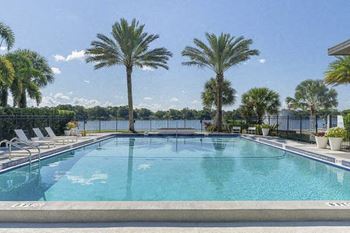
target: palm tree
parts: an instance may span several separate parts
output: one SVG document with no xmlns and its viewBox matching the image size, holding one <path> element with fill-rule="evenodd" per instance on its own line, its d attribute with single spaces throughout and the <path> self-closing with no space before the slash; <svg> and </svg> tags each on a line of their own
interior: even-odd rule
<svg viewBox="0 0 350 233">
<path fill-rule="evenodd" d="M 0 56 L 0 106 L 6 107 L 7 103 L 7 90 L 8 88 L 11 84 L 14 78 L 14 71 L 13 67 L 11 63 L 6 57 L 7 56 Z M 7 51 L 8 51 L 13 47 L 15 39 L 14 34 L 10 27 L 0 22 L 0 46 L 1 48 L 4 43 L 6 46 Z"/>
<path fill-rule="evenodd" d="M 14 106 L 19 106 L 17 107 L 23 108 L 27 107 L 27 94 L 32 100 L 33 98 L 36 102 L 38 106 L 41 101 L 41 97 L 42 99 L 40 88 L 41 88 L 54 81 L 54 77 L 52 71 L 45 58 L 33 51 L 27 50 L 19 50 L 8 54 L 7 57 L 13 65 L 15 73 L 15 77 L 10 88 L 14 101 Z M 7 103 L 7 97 L 6 100 Z"/>
<path fill-rule="evenodd" d="M 8 87 L 10 87 L 14 79 L 15 73 L 12 63 L 4 56 L 0 56 L 0 106 L 5 107 L 7 106 L 7 91 Z"/>
<path fill-rule="evenodd" d="M 325 83 L 328 84 L 332 84 L 336 85 L 343 84 L 350 84 L 350 56 L 341 56 L 336 58 L 338 59 L 336 60 L 329 65 L 328 69 L 325 73 Z"/>
<path fill-rule="evenodd" d="M 241 102 L 242 100 L 241 111 L 242 113 L 249 121 L 252 117 L 255 118 L 258 124 L 262 124 L 264 115 L 269 114 L 276 114 L 280 106 L 279 94 L 276 92 L 267 88 L 252 88 L 247 92 L 242 95 Z"/>
<path fill-rule="evenodd" d="M 1 22 L 0 23 L 0 48 L 5 42 L 7 50 L 10 50 L 13 46 L 15 41 L 15 37 L 13 32 L 10 27 L 9 27 Z"/>
<path fill-rule="evenodd" d="M 135 131 L 134 126 L 133 105 L 132 90 L 132 74 L 134 66 L 142 68 L 143 67 L 149 67 L 154 69 L 161 68 L 168 69 L 167 62 L 172 55 L 167 49 L 161 48 L 149 49 L 150 44 L 160 36 L 144 32 L 144 25 L 140 25 L 134 18 L 130 24 L 125 19 L 121 19 L 120 22 L 116 22 L 112 27 L 111 38 L 102 34 L 97 34 L 97 40 L 91 43 L 91 48 L 87 49 L 86 53 L 88 56 L 86 62 L 90 62 L 94 63 L 94 68 L 97 69 L 104 67 L 108 67 L 116 65 L 121 65 L 125 66 L 126 72 L 128 98 L 129 130 L 133 132 Z"/>
<path fill-rule="evenodd" d="M 337 98 L 337 94 L 336 90 L 328 88 L 322 80 L 305 80 L 296 87 L 295 92 L 294 98 L 290 97 L 286 97 L 286 101 L 288 108 L 296 110 L 308 111 L 310 114 L 310 130 L 314 129 L 314 119 L 318 111 L 323 110 L 327 110 L 338 105 Z"/>
<path fill-rule="evenodd" d="M 224 72 L 234 66 L 248 60 L 252 56 L 260 54 L 258 50 L 251 50 L 250 47 L 253 42 L 251 39 L 246 39 L 243 37 L 234 37 L 229 34 L 221 33 L 218 37 L 214 34 L 205 33 L 208 44 L 206 44 L 198 39 L 194 39 L 195 47 L 186 46 L 181 55 L 189 58 L 191 60 L 183 63 L 184 65 L 193 66 L 205 67 L 215 72 L 217 83 L 216 99 L 217 107 L 215 122 L 216 130 L 222 131 L 222 120 L 223 90 Z"/>
<path fill-rule="evenodd" d="M 213 109 L 212 108 L 213 106 L 217 107 L 216 97 L 217 95 L 216 91 L 217 89 L 217 84 L 216 79 L 212 78 L 210 80 L 205 83 L 204 91 L 201 93 L 202 102 L 205 108 Z M 222 95 L 222 104 L 225 105 L 231 105 L 235 103 L 236 98 L 235 93 L 236 95 L 236 90 L 231 87 L 231 82 L 228 80 L 224 80 L 223 82 Z"/>
</svg>

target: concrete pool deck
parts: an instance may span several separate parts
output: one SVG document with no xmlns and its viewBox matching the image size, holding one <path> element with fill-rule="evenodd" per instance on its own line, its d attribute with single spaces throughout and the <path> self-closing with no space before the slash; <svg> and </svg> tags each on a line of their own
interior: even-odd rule
<svg viewBox="0 0 350 233">
<path fill-rule="evenodd" d="M 293 153 L 301 154 L 307 157 L 338 166 L 344 168 L 348 170 L 350 169 L 350 152 L 344 151 L 332 151 L 329 149 L 321 149 L 317 148 L 315 144 L 308 143 L 297 141 L 285 139 L 277 137 L 265 137 L 258 135 L 254 135 L 246 134 L 241 137 L 252 140 L 282 149 L 287 150 Z"/>
<path fill-rule="evenodd" d="M 53 147 L 48 148 L 47 146 L 41 146 L 40 149 L 41 153 L 40 158 L 43 159 L 51 156 L 57 154 L 61 153 L 65 151 L 87 145 L 107 138 L 112 136 L 112 134 L 101 133 L 103 134 L 92 134 L 85 137 L 78 137 L 77 141 L 64 144 L 57 144 Z M 7 150 L 2 150 L 5 152 L 0 155 L 0 172 L 6 171 L 6 170 L 29 163 L 30 159 L 27 150 L 16 150 L 12 151 L 11 158 L 9 158 L 9 154 Z M 36 161 L 39 157 L 38 150 L 33 148 L 31 149 L 28 148 L 32 154 L 32 161 Z"/>
</svg>

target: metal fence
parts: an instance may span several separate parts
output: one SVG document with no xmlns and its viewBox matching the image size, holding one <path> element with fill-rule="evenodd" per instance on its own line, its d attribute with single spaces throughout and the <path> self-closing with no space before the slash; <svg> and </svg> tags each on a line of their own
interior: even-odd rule
<svg viewBox="0 0 350 233">
<path fill-rule="evenodd" d="M 42 129 L 49 126 L 55 131 L 58 135 L 63 133 L 65 125 L 73 118 L 69 117 L 56 115 L 0 115 L 0 140 L 5 139 L 10 139 L 15 137 L 14 129 L 23 129 L 27 136 L 34 137 L 34 133 L 32 129 L 35 128 L 40 128 Z"/>
<path fill-rule="evenodd" d="M 267 116 L 262 119 L 263 123 L 268 124 L 272 127 L 271 134 L 279 137 L 308 142 L 313 142 L 313 138 L 311 135 L 318 132 L 325 131 L 329 128 L 337 126 L 337 116 L 332 116 L 322 117 L 316 116 L 313 120 L 308 117 L 286 116 Z M 59 134 L 63 133 L 64 128 L 67 122 L 73 119 L 69 117 L 56 115 L 0 115 L 0 139 L 11 139 L 14 135 L 14 129 L 20 128 L 24 130 L 28 136 L 33 137 L 33 133 L 32 128 L 38 127 L 42 129 L 47 126 L 51 127 Z M 162 128 L 193 128 L 199 131 L 206 131 L 205 126 L 212 120 L 189 120 L 183 119 L 179 120 L 165 119 L 157 120 L 154 119 L 150 120 L 135 120 L 135 129 L 138 131 L 153 131 Z M 79 129 L 82 130 L 98 132 L 109 131 L 124 131 L 128 130 L 128 120 L 97 120 L 77 119 Z M 256 119 L 234 119 L 226 124 L 229 126 L 240 126 L 243 133 L 250 126 L 256 126 L 259 121 Z M 348 136 L 343 145 L 345 149 L 350 149 L 350 130 L 349 128 Z"/>
<path fill-rule="evenodd" d="M 160 128 L 193 128 L 199 131 L 205 131 L 204 124 L 206 122 L 212 122 L 209 120 L 188 120 L 184 119 L 180 120 L 165 120 L 135 120 L 135 129 L 138 131 L 151 131 L 156 130 Z M 78 123 L 79 129 L 83 130 L 99 132 L 108 131 L 123 131 L 128 130 L 128 120 L 79 120 Z"/>
<path fill-rule="evenodd" d="M 337 127 L 337 116 L 324 116 L 326 117 L 316 116 L 310 120 L 310 117 L 288 116 L 283 116 L 275 115 L 273 116 L 267 116 L 263 118 L 261 123 L 269 124 L 271 127 L 271 135 L 283 138 L 312 143 L 314 142 L 314 138 L 312 135 L 319 132 L 325 132 L 328 128 Z M 138 131 L 153 131 L 162 128 L 193 128 L 199 131 L 206 131 L 205 125 L 213 121 L 210 120 L 188 120 L 184 119 L 180 120 L 174 120 L 170 119 L 166 120 L 157 120 L 153 119 L 151 120 L 135 120 L 135 129 Z M 84 130 L 97 132 L 114 131 L 124 131 L 128 130 L 128 120 L 116 120 L 79 120 L 79 129 Z M 259 121 L 255 118 L 249 119 L 234 119 L 227 125 L 236 126 L 240 126 L 244 133 L 248 127 L 257 125 Z M 350 149 L 350 140 L 349 137 L 343 143 L 344 148 Z"/>
</svg>

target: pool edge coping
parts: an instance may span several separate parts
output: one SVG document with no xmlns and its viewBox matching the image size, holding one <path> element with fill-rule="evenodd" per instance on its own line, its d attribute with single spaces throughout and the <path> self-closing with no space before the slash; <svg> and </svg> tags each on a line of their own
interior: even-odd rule
<svg viewBox="0 0 350 233">
<path fill-rule="evenodd" d="M 109 202 L 104 201 L 102 202 L 0 202 L 0 222 L 110 222 L 136 222 L 140 221 L 159 222 L 223 222 L 246 221 L 347 221 L 350 219 L 350 202 L 344 201 L 339 202 L 335 201 L 162 201 L 158 202 L 146 201 L 127 201 L 123 202 L 113 201 Z"/>
</svg>

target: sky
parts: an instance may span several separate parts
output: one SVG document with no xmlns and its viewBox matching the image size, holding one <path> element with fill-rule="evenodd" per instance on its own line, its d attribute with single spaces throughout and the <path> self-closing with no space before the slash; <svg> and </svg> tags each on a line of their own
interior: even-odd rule
<svg viewBox="0 0 350 233">
<path fill-rule="evenodd" d="M 187 60 L 180 55 L 185 46 L 193 45 L 193 38 L 204 39 L 205 32 L 218 34 L 222 32 L 253 39 L 252 48 L 260 50 L 260 55 L 252 58 L 248 61 L 232 68 L 225 73 L 225 78 L 231 81 L 237 92 L 236 104 L 225 109 L 237 108 L 240 103 L 240 95 L 254 87 L 267 87 L 280 93 L 282 107 L 286 97 L 294 95 L 295 87 L 304 79 L 322 79 L 327 65 L 336 58 L 327 55 L 327 49 L 349 38 L 350 18 L 350 0 L 283 0 L 279 1 L 273 0 L 152 0 L 73 0 L 14 0 L 8 1 L 0 0 L 0 21 L 10 26 L 16 35 L 15 49 L 31 49 L 46 57 L 55 75 L 55 82 L 43 89 L 43 100 L 40 106 L 53 106 L 59 104 L 77 104 L 87 106 L 127 105 L 125 68 L 116 67 L 94 70 L 92 64 L 84 63 L 84 52 L 95 38 L 97 33 L 110 34 L 112 24 L 122 18 L 130 20 L 135 18 L 145 25 L 145 31 L 161 36 L 151 47 L 165 47 L 172 52 L 173 56 L 169 62 L 169 70 L 134 69 L 133 78 L 134 107 L 146 107 L 154 110 L 185 107 L 202 109 L 200 96 L 205 82 L 215 75 L 212 71 L 195 67 L 187 67 L 180 63 Z M 335 87 L 339 95 L 339 109 L 350 109 L 350 86 Z"/>
</svg>

